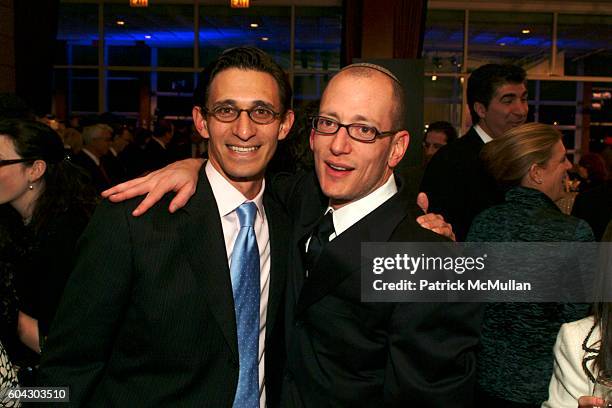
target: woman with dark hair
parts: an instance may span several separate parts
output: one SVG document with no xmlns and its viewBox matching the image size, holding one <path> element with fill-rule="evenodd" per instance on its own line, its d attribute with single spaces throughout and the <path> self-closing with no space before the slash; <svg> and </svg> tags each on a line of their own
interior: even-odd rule
<svg viewBox="0 0 612 408">
<path fill-rule="evenodd" d="M 563 214 L 554 202 L 564 195 L 564 180 L 571 165 L 568 161 L 560 132 L 547 125 L 531 123 L 513 128 L 484 146 L 481 155 L 484 164 L 499 185 L 507 190 L 504 203 L 485 210 L 475 218 L 468 235 L 468 241 L 487 242 L 517 242 L 594 241 L 593 234 L 589 226 L 582 220 Z M 548 381 L 552 372 L 552 347 L 561 324 L 584 317 L 588 310 L 588 305 L 563 303 L 491 303 L 486 305 L 478 361 L 479 406 L 512 407 L 537 407 L 546 399 Z"/>
<path fill-rule="evenodd" d="M 16 236 L 24 245 L 25 253 L 16 265 L 17 294 L 19 299 L 18 335 L 29 348 L 39 353 L 41 342 L 47 333 L 71 268 L 72 253 L 76 242 L 84 228 L 95 205 L 95 193 L 87 184 L 86 175 L 66 157 L 61 139 L 53 130 L 44 124 L 27 120 L 2 120 L 0 124 L 0 204 L 7 203 L 15 209 L 23 221 L 23 228 Z"/>
<path fill-rule="evenodd" d="M 593 315 L 580 320 L 564 324 L 560 330 L 554 348 L 554 368 L 549 387 L 549 397 L 541 408 L 576 408 L 577 404 L 581 408 L 591 408 L 603 406 L 603 402 L 591 396 L 597 376 L 600 372 L 612 370 L 612 303 L 598 302 L 593 305 Z M 604 290 L 610 287 L 610 271 L 612 271 L 612 252 L 609 244 L 603 251 L 601 270 L 605 284 L 599 286 Z M 612 221 L 610 221 L 602 240 L 604 242 L 612 243 Z"/>
</svg>

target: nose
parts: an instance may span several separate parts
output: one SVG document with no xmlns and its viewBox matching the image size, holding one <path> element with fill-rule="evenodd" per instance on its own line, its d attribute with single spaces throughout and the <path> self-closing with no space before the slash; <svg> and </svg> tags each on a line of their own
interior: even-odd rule
<svg viewBox="0 0 612 408">
<path fill-rule="evenodd" d="M 332 141 L 330 147 L 331 152 L 335 155 L 348 154 L 351 150 L 351 144 L 350 137 L 345 127 L 341 127 L 336 134 L 332 135 Z M 321 137 L 326 137 L 325 135 Z"/>
<path fill-rule="evenodd" d="M 573 166 L 571 162 L 569 161 L 567 157 L 566 157 L 564 162 L 566 171 L 571 169 Z"/>
<path fill-rule="evenodd" d="M 255 133 L 255 125 L 252 121 L 248 115 L 247 111 L 242 111 L 234 122 L 233 125 L 233 132 L 236 136 L 245 141 L 251 138 Z"/>
<path fill-rule="evenodd" d="M 526 117 L 528 113 L 528 101 L 519 99 L 514 105 L 514 109 L 513 111 L 515 115 L 522 117 Z"/>
</svg>

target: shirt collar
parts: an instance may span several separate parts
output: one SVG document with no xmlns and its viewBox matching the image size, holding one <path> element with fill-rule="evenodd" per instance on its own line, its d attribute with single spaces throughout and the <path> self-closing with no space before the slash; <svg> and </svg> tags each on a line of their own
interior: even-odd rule
<svg viewBox="0 0 612 408">
<path fill-rule="evenodd" d="M 260 217 L 264 217 L 263 197 L 263 193 L 265 189 L 265 178 L 262 182 L 262 187 L 256 196 L 251 200 L 248 199 L 217 171 L 217 169 L 208 161 L 205 167 L 205 171 L 218 207 L 220 216 L 223 217 L 233 212 L 238 207 L 249 200 L 256 204 Z"/>
<path fill-rule="evenodd" d="M 330 206 L 326 209 L 325 213 L 332 211 L 335 234 L 332 238 L 339 235 L 348 229 L 385 202 L 390 198 L 397 193 L 398 190 L 393 173 L 388 180 L 381 186 L 366 196 L 356 201 L 335 210 Z"/>
<path fill-rule="evenodd" d="M 96 155 L 95 155 L 90 151 L 86 148 L 82 148 L 82 151 L 95 162 L 97 166 L 100 166 L 100 161 Z"/>
<path fill-rule="evenodd" d="M 151 138 L 156 142 L 165 150 L 166 148 L 166 146 L 162 140 L 154 136 Z"/>
<path fill-rule="evenodd" d="M 493 140 L 491 136 L 486 133 L 478 124 L 477 124 L 473 126 L 475 130 L 485 144 L 486 144 Z"/>
</svg>

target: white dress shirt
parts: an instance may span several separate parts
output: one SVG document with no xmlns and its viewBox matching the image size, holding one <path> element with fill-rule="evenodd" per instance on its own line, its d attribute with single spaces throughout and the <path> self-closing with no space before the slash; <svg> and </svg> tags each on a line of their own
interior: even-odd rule
<svg viewBox="0 0 612 408">
<path fill-rule="evenodd" d="M 334 232 L 329 236 L 329 241 L 331 241 L 362 219 L 396 194 L 398 190 L 393 173 L 383 185 L 364 197 L 335 210 L 330 206 L 325 210 L 325 214 L 331 211 L 334 228 Z M 306 251 L 310 242 L 310 237 L 306 244 Z"/>
<path fill-rule="evenodd" d="M 234 244 L 240 229 L 239 221 L 235 209 L 247 201 L 253 201 L 257 207 L 257 213 L 255 219 L 254 228 L 260 256 L 260 322 L 259 345 L 259 374 L 260 408 L 265 408 L 266 402 L 264 377 L 265 373 L 265 340 L 267 311 L 270 277 L 270 250 L 268 225 L 263 203 L 263 194 L 265 187 L 265 181 L 263 181 L 262 188 L 254 199 L 249 200 L 215 169 L 209 160 L 204 168 L 219 210 L 220 215 L 229 267 L 231 268 L 231 261 Z"/>
<path fill-rule="evenodd" d="M 86 148 L 82 148 L 82 152 L 84 153 L 93 160 L 98 167 L 101 165 L 99 158 L 94 154 Z"/>
<path fill-rule="evenodd" d="M 486 144 L 493 140 L 491 136 L 486 133 L 479 125 L 473 125 L 474 129 L 476 132 L 480 137 L 485 144 Z"/>
</svg>

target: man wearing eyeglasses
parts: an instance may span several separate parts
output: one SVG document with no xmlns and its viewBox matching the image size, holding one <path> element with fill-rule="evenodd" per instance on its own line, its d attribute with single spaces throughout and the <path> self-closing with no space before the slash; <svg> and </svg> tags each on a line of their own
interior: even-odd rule
<svg viewBox="0 0 612 408">
<path fill-rule="evenodd" d="M 142 218 L 130 217 L 134 202 L 113 205 L 105 202 L 96 211 L 80 242 L 76 265 L 68 284 L 42 356 L 40 385 L 69 386 L 71 406 L 104 407 L 162 407 L 166 406 L 260 408 L 278 406 L 283 368 L 282 326 L 286 265 L 286 243 L 289 239 L 288 221 L 279 205 L 265 192 L 264 171 L 280 140 L 286 136 L 293 123 L 293 113 L 290 109 L 291 89 L 285 73 L 268 55 L 255 48 L 235 48 L 225 52 L 205 69 L 194 97 L 193 119 L 197 131 L 209 141 L 209 161 L 201 170 L 197 191 L 190 203 L 176 215 L 168 214 L 166 199 Z"/>
<path fill-rule="evenodd" d="M 361 303 L 360 242 L 425 241 L 440 241 L 441 237 L 417 225 L 411 196 L 406 191 L 403 181 L 393 175 L 393 170 L 408 148 L 409 138 L 403 122 L 404 91 L 396 77 L 379 65 L 355 64 L 345 68 L 331 80 L 323 94 L 318 115 L 311 119 L 310 145 L 314 154 L 316 175 L 311 173 L 284 179 L 278 175 L 272 184 L 294 220 L 293 236 L 286 246 L 291 258 L 287 284 L 285 334 L 287 345 L 287 363 L 283 387 L 282 407 L 352 406 L 359 407 L 397 406 L 439 407 L 446 406 L 471 407 L 475 375 L 475 348 L 478 343 L 480 308 L 469 304 L 455 305 L 428 303 Z M 129 185 L 150 190 L 149 181 L 161 176 L 154 175 Z"/>
<path fill-rule="evenodd" d="M 417 225 L 411 196 L 407 192 L 403 180 L 395 177 L 393 171 L 408 147 L 409 137 L 403 122 L 404 92 L 398 80 L 384 68 L 369 64 L 355 64 L 345 68 L 330 81 L 322 96 L 319 113 L 312 121 L 310 144 L 314 154 L 316 179 L 307 176 L 299 182 L 291 199 L 290 213 L 299 221 L 294 229 L 295 252 L 288 277 L 287 302 L 287 372 L 283 389 L 283 400 L 287 406 L 358 406 L 362 407 L 395 406 L 441 407 L 446 406 L 472 406 L 472 390 L 475 377 L 475 350 L 478 340 L 480 314 L 478 306 L 425 303 L 361 303 L 361 268 L 359 255 L 361 242 L 440 241 L 441 237 Z M 332 226 L 320 238 L 326 216 L 332 221 Z M 313 243 L 316 254 L 311 255 Z"/>
</svg>

